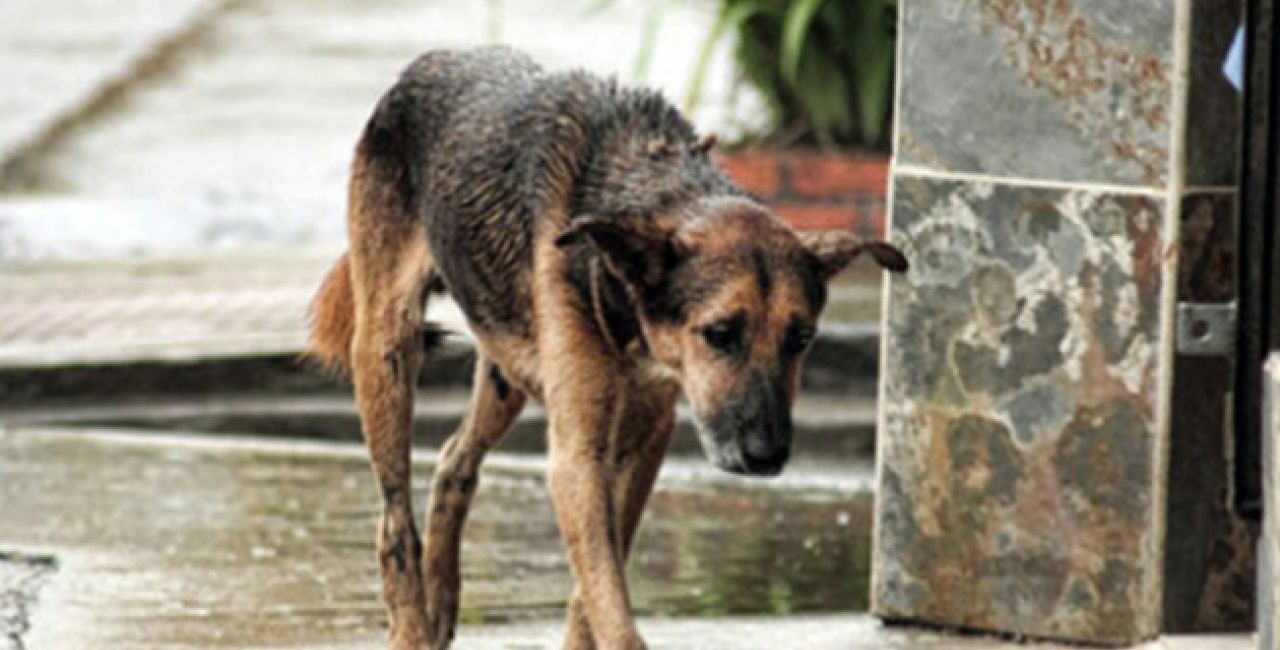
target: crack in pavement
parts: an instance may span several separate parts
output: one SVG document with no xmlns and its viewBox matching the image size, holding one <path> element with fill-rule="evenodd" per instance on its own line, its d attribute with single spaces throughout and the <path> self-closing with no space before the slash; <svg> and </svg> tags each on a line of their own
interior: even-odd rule
<svg viewBox="0 0 1280 650">
<path fill-rule="evenodd" d="M 29 555 L 19 553 L 0 551 L 0 650 L 24 650 L 23 635 L 30 630 L 29 610 L 36 600 L 39 589 L 57 566 L 56 559 L 51 556 Z"/>
<path fill-rule="evenodd" d="M 206 0 L 195 7 L 191 14 L 168 32 L 157 37 L 119 72 L 100 81 L 72 105 L 52 114 L 50 119 L 25 140 L 6 152 L 0 152 L 0 191 L 18 191 L 40 186 L 42 161 L 68 138 L 99 115 L 122 102 L 134 89 L 170 70 L 180 56 L 194 45 L 199 37 L 212 29 L 222 15 L 242 4 L 243 0 Z"/>
</svg>

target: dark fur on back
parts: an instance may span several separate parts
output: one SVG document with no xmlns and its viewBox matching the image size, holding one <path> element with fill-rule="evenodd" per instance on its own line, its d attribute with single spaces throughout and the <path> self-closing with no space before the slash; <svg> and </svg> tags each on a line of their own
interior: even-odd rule
<svg viewBox="0 0 1280 650">
<path fill-rule="evenodd" d="M 536 220 L 557 202 L 569 205 L 570 215 L 644 220 L 705 197 L 744 195 L 708 159 L 692 126 L 657 91 L 630 88 L 581 72 L 547 74 L 526 56 L 503 46 L 463 52 L 433 51 L 418 58 L 381 100 L 363 135 L 359 153 L 390 174 L 405 206 L 420 216 L 443 283 L 476 327 L 528 335 L 531 298 L 528 291 Z M 613 308 L 626 310 L 616 284 L 606 288 L 607 309 L 625 332 L 630 326 Z M 590 265 L 575 258 L 569 266 L 572 284 L 585 293 Z M 569 253 L 576 258 L 593 255 L 588 246 L 575 246 Z"/>
</svg>

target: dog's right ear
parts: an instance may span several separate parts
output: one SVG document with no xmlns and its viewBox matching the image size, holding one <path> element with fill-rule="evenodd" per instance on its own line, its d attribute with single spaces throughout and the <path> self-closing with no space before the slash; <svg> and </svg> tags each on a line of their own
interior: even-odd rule
<svg viewBox="0 0 1280 650">
<path fill-rule="evenodd" d="M 887 270 L 897 273 L 908 271 L 909 264 L 902 252 L 892 245 L 882 241 L 862 239 L 848 232 L 832 231 L 806 231 L 798 234 L 802 244 L 811 255 L 821 280 L 825 282 L 851 262 L 855 257 L 864 252 L 869 253 L 878 265 Z"/>
<path fill-rule="evenodd" d="M 678 248 L 672 232 L 652 219 L 641 217 L 624 217 L 604 218 L 589 216 L 581 216 L 573 219 L 568 228 L 555 239 L 556 246 L 562 249 L 586 240 L 599 253 L 610 271 L 638 288 L 655 287 L 679 257 Z"/>
</svg>

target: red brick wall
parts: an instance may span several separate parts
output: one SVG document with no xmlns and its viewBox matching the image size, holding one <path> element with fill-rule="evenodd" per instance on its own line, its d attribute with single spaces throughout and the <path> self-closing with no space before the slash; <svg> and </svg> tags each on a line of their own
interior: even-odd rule
<svg viewBox="0 0 1280 650">
<path fill-rule="evenodd" d="M 756 151 L 718 152 L 714 159 L 740 186 L 764 200 L 785 220 L 801 230 L 824 230 L 847 229 L 868 237 L 883 236 L 888 167 L 888 158 L 865 154 L 855 155 Z"/>
</svg>

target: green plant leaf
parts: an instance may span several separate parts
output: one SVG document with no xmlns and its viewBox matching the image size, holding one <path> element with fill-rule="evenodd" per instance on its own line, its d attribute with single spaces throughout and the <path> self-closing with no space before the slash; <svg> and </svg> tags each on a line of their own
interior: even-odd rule
<svg viewBox="0 0 1280 650">
<path fill-rule="evenodd" d="M 781 47 L 781 70 L 784 79 L 793 84 L 796 82 L 800 63 L 809 34 L 809 27 L 818 10 L 826 0 L 793 0 L 786 9 Z"/>
<path fill-rule="evenodd" d="M 581 15 L 584 18 L 592 18 L 610 8 L 616 4 L 616 0 L 598 0 L 583 11 Z"/>
<path fill-rule="evenodd" d="M 893 78 L 895 50 L 894 25 L 896 4 L 886 0 L 863 0 L 850 18 L 856 30 L 849 52 L 849 65 L 855 74 L 855 100 L 858 108 L 860 133 L 865 144 L 874 144 L 881 141 L 888 125 L 893 91 Z"/>
<path fill-rule="evenodd" d="M 725 32 L 730 29 L 741 31 L 745 22 L 758 13 L 769 10 L 769 3 L 765 0 L 749 0 L 737 2 L 726 0 L 718 17 L 705 41 L 697 59 L 688 89 L 683 102 L 684 111 L 692 111 L 699 101 L 707 70 L 716 47 L 723 37 Z"/>
<path fill-rule="evenodd" d="M 807 117 L 819 141 L 828 145 L 848 134 L 853 125 L 852 107 L 849 101 L 849 83 L 839 64 L 815 52 L 813 56 L 807 57 L 798 72 L 799 78 L 794 90 L 800 99 Z"/>
<path fill-rule="evenodd" d="M 652 6 L 645 17 L 640 36 L 640 42 L 631 74 L 633 82 L 642 83 L 646 81 L 648 72 L 654 53 L 660 25 L 663 18 L 674 0 L 660 0 L 657 4 Z"/>
<path fill-rule="evenodd" d="M 863 140 L 868 144 L 879 142 L 884 136 L 889 116 L 893 90 L 893 56 L 889 55 L 875 55 L 880 60 L 865 60 L 859 71 L 857 96 Z"/>
<path fill-rule="evenodd" d="M 845 146 L 858 143 L 881 148 L 892 113 L 893 76 L 895 51 L 896 0 L 718 0 L 720 9 L 714 28 L 703 46 L 684 105 L 687 110 L 695 106 L 716 47 L 730 30 L 737 37 L 733 56 L 742 80 L 759 91 L 771 112 L 772 136 L 788 143 L 807 140 L 826 146 Z"/>
</svg>

